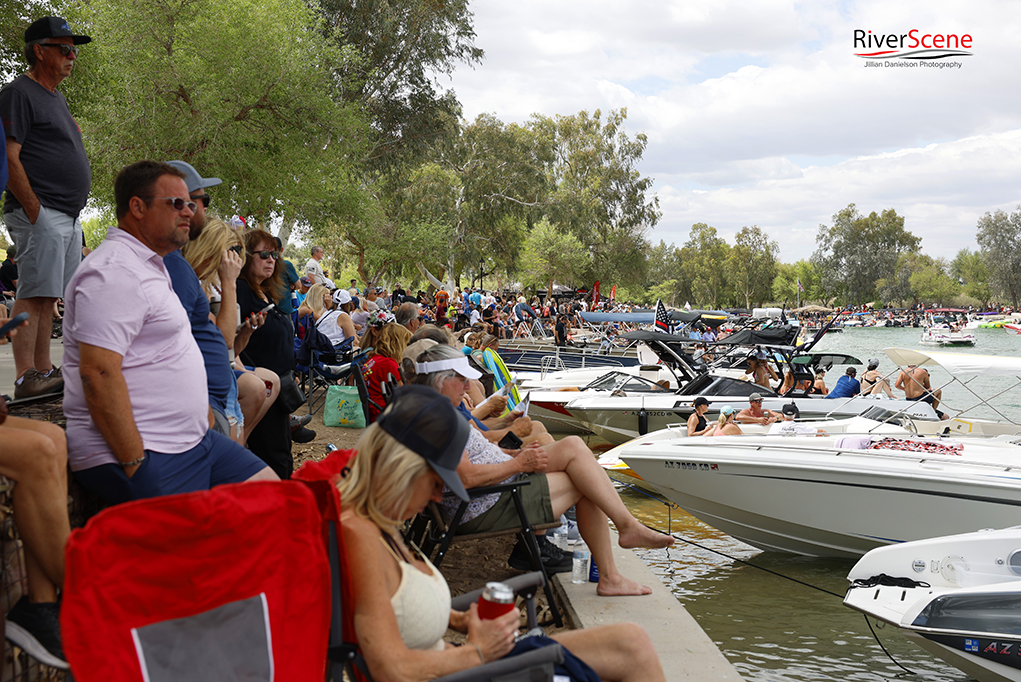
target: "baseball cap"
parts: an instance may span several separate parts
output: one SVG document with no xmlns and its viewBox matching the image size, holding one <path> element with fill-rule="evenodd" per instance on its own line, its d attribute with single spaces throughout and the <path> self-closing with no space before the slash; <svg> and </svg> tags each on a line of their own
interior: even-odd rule
<svg viewBox="0 0 1021 682">
<path fill-rule="evenodd" d="M 306 276 L 300 278 L 300 283 L 306 286 L 310 287 L 314 284 L 311 278 L 310 278 Z"/>
<path fill-rule="evenodd" d="M 857 372 L 856 368 L 852 366 L 853 367 L 848 367 L 846 371 L 845 370 L 845 374 L 850 376 L 854 376 L 858 373 Z"/>
<path fill-rule="evenodd" d="M 451 404 L 450 400 L 433 389 L 422 385 L 410 385 L 396 389 L 391 403 L 376 421 L 381 429 L 400 443 L 425 459 L 433 470 L 460 499 L 468 502 L 469 496 L 456 471 L 468 440 L 470 428 L 466 419 L 460 416 Z"/>
<path fill-rule="evenodd" d="M 333 293 L 333 298 L 334 302 L 338 305 L 342 305 L 351 302 L 352 298 L 350 294 L 347 290 L 341 289 L 336 289 Z"/>
<path fill-rule="evenodd" d="M 188 163 L 180 160 L 167 161 L 167 163 L 185 174 L 185 180 L 189 193 L 193 192 L 199 189 L 215 186 L 222 184 L 221 178 L 202 178 L 195 168 Z"/>
<path fill-rule="evenodd" d="M 709 405 L 709 401 L 705 397 L 699 396 L 694 399 L 693 403 L 693 407 L 698 407 L 704 405 Z"/>
<path fill-rule="evenodd" d="M 749 402 L 761 401 L 763 399 L 761 394 L 757 392 L 754 392 L 749 395 Z"/>
<path fill-rule="evenodd" d="M 870 358 L 868 361 L 868 370 L 872 370 L 877 368 L 880 362 L 878 358 Z"/>
<path fill-rule="evenodd" d="M 47 38 L 66 37 L 71 37 L 74 45 L 83 44 L 91 42 L 91 37 L 84 35 L 76 35 L 71 32 L 67 22 L 63 17 L 55 16 L 46 16 L 32 23 L 25 32 L 24 37 L 26 43 Z"/>
<path fill-rule="evenodd" d="M 720 410 L 721 414 L 728 416 L 736 412 L 735 408 L 729 405 L 724 405 Z"/>
<path fill-rule="evenodd" d="M 782 406 L 781 412 L 785 415 L 792 415 L 796 417 L 800 416 L 800 412 L 795 402 L 791 402 Z"/>
</svg>

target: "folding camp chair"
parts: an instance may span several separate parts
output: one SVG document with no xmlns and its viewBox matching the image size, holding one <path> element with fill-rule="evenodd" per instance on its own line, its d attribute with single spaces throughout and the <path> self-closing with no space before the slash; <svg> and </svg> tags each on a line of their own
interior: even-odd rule
<svg viewBox="0 0 1021 682">
<path fill-rule="evenodd" d="M 372 680 L 365 662 L 359 651 L 353 625 L 353 614 L 343 606 L 351 599 L 350 589 L 343 579 L 348 567 L 340 531 L 340 497 L 335 484 L 355 450 L 335 451 L 319 462 L 308 461 L 294 473 L 294 481 L 306 484 L 314 492 L 323 513 L 323 537 L 328 548 L 331 570 L 332 613 L 329 646 L 329 680 L 341 682 L 346 670 L 350 680 Z M 553 665 L 563 662 L 563 649 L 558 645 L 543 648 L 518 656 L 492 662 L 438 679 L 434 682 L 480 682 L 496 679 L 512 679 L 504 675 L 527 670 L 530 674 L 525 679 L 538 681 L 553 680 Z M 529 631 L 537 629 L 534 599 L 536 590 L 544 584 L 543 574 L 529 573 L 506 581 L 518 594 L 526 599 Z M 472 601 L 477 601 L 481 591 L 475 591 L 452 600 L 452 608 L 465 611 Z"/>
<path fill-rule="evenodd" d="M 308 413 L 313 414 L 324 404 L 327 387 L 352 378 L 357 388 L 368 421 L 368 394 L 362 377 L 361 368 L 368 358 L 371 347 L 357 352 L 349 352 L 342 355 L 327 352 L 311 351 L 306 394 L 308 399 Z"/>
<path fill-rule="evenodd" d="M 78 682 L 157 682 L 200 679 L 291 680 L 323 679 L 326 663 L 330 600 L 330 565 L 322 538 L 323 515 L 310 488 L 297 482 L 254 482 L 221 486 L 209 491 L 147 499 L 118 505 L 98 513 L 84 528 L 73 531 L 67 547 L 67 572 L 61 612 L 64 652 Z"/>
<path fill-rule="evenodd" d="M 532 524 L 522 502 L 520 488 L 531 484 L 527 479 L 471 489 L 467 491 L 472 499 L 490 494 L 511 493 L 520 523 L 518 528 L 458 536 L 457 531 L 470 503 L 462 501 L 450 521 L 446 521 L 435 503 L 430 502 L 425 511 L 412 521 L 411 536 L 421 550 L 437 567 L 442 563 L 453 540 L 480 539 L 514 533 L 519 534 L 524 541 L 529 553 L 529 560 L 533 571 L 541 573 L 544 578 L 544 588 L 551 614 L 557 627 L 562 626 L 562 617 L 556 604 L 548 577 L 542 564 L 538 544 L 533 531 L 559 527 L 559 521 L 546 524 Z"/>
</svg>

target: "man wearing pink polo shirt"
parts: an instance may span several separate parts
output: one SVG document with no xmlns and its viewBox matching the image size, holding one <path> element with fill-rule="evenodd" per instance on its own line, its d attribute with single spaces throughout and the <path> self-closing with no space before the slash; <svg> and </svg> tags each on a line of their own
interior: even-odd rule
<svg viewBox="0 0 1021 682">
<path fill-rule="evenodd" d="M 166 164 L 143 160 L 121 170 L 114 184 L 118 224 L 76 272 L 65 292 L 64 352 L 65 410 L 71 469 L 81 483 L 111 503 L 210 488 L 215 485 L 248 480 L 274 480 L 278 477 L 255 455 L 210 428 L 205 368 L 185 311 L 173 290 L 162 257 L 188 243 L 190 219 L 195 209 L 181 171 Z"/>
</svg>

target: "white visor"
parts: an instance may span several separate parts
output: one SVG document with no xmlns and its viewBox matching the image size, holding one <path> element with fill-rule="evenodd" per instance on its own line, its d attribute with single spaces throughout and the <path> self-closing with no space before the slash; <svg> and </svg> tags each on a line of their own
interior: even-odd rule
<svg viewBox="0 0 1021 682">
<path fill-rule="evenodd" d="M 471 367 L 466 356 L 457 358 L 436 361 L 421 363 L 416 363 L 416 372 L 419 374 L 429 374 L 445 370 L 453 370 L 462 376 L 469 379 L 477 379 L 481 377 L 481 372 Z"/>
</svg>

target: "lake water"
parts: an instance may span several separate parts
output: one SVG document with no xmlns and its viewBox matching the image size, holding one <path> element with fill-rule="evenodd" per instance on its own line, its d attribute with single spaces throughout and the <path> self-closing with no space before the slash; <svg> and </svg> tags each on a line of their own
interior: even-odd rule
<svg viewBox="0 0 1021 682">
<path fill-rule="evenodd" d="M 839 598 L 679 541 L 673 549 L 643 551 L 643 559 L 670 588 L 745 679 L 766 682 L 872 680 L 902 677 L 937 682 L 964 681 L 969 677 L 908 641 L 895 627 L 876 628 L 880 641 L 901 664 L 920 674 L 917 678 L 907 675 L 881 651 L 862 615 L 843 606 Z M 714 550 L 842 595 L 847 587 L 845 577 L 854 562 L 834 559 L 816 559 L 758 551 L 639 491 L 621 487 L 621 496 L 635 515 L 650 526 L 666 530 Z M 891 347 L 1006 356 L 1015 356 L 1021 348 L 1021 338 L 1002 329 L 977 329 L 978 343 L 974 348 L 940 349 L 919 345 L 920 329 L 851 329 L 827 335 L 816 349 L 848 353 L 866 362 L 869 357 L 881 358 L 880 371 L 885 374 L 895 368 L 881 349 Z M 1012 377 L 978 376 L 969 386 L 981 396 L 990 396 L 1018 382 Z M 994 404 L 1007 416 L 1021 424 L 1021 387 L 1002 395 Z M 965 389 L 946 387 L 943 399 L 948 406 L 963 408 L 977 403 Z M 934 388 L 949 380 L 945 371 L 935 367 L 929 371 Z M 837 366 L 826 377 L 831 388 L 845 368 Z M 974 415 L 996 417 L 989 412 Z"/>
</svg>

